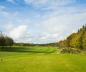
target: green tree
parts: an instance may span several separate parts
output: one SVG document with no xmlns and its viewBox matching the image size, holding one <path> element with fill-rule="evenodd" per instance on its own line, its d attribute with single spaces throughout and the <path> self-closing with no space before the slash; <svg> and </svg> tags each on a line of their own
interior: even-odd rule
<svg viewBox="0 0 86 72">
<path fill-rule="evenodd" d="M 0 46 L 12 46 L 14 42 L 13 39 L 7 36 L 4 36 L 1 32 L 0 34 Z"/>
<path fill-rule="evenodd" d="M 82 48 L 85 49 L 86 49 L 86 26 L 84 26 L 83 31 L 82 42 Z"/>
<path fill-rule="evenodd" d="M 61 41 L 58 43 L 60 47 L 68 47 L 82 49 L 86 49 L 86 25 L 84 26 L 83 27 L 79 29 L 77 33 L 73 33 L 69 36 L 68 36 L 66 40 Z"/>
<path fill-rule="evenodd" d="M 5 39 L 5 45 L 8 46 L 12 46 L 14 42 L 12 38 L 6 36 Z"/>
<path fill-rule="evenodd" d="M 4 36 L 0 35 L 0 46 L 4 46 L 5 44 L 5 40 Z"/>
</svg>

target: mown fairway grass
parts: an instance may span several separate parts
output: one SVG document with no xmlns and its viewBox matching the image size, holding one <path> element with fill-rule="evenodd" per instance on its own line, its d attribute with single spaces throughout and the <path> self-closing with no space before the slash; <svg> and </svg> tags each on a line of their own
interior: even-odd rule
<svg viewBox="0 0 86 72">
<path fill-rule="evenodd" d="M 17 52 L 18 51 L 14 52 L 10 52 L 2 51 L 0 53 L 0 72 L 86 72 L 86 55 L 77 54 L 79 55 L 73 54 L 57 54 L 56 49 L 55 47 L 55 49 L 51 48 L 50 47 L 50 51 L 48 50 L 49 48 L 43 47 L 32 47 L 32 49 L 29 49 L 28 52 L 19 52 L 21 51 Z"/>
</svg>

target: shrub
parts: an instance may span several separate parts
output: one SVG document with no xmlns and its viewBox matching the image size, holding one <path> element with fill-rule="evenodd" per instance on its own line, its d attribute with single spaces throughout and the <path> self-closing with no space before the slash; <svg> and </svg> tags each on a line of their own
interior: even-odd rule
<svg viewBox="0 0 86 72">
<path fill-rule="evenodd" d="M 63 48 L 61 51 L 61 53 L 68 53 L 73 54 L 77 54 L 81 52 L 79 49 L 73 48 Z"/>
</svg>

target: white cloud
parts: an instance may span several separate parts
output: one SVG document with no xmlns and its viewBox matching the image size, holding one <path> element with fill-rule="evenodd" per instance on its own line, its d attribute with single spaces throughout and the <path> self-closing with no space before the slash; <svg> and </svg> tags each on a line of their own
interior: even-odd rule
<svg viewBox="0 0 86 72">
<path fill-rule="evenodd" d="M 37 5 L 41 4 L 45 4 L 50 3 L 58 5 L 63 5 L 68 4 L 72 2 L 76 2 L 76 0 L 71 0 L 73 1 L 69 0 L 23 0 L 27 3 L 30 4 L 31 3 L 36 5 L 39 4 Z"/>
<path fill-rule="evenodd" d="M 86 17 L 86 13 L 80 13 L 78 14 L 67 14 L 59 16 L 53 16 L 46 19 L 42 21 L 41 22 L 39 25 L 40 31 L 41 29 L 41 34 L 45 33 L 45 35 L 43 35 L 40 39 L 41 42 L 41 39 L 44 40 L 48 41 L 49 38 L 49 41 L 55 40 L 54 41 L 63 39 L 73 32 L 76 32 L 78 29 L 79 28 L 84 24 L 86 23 L 86 19 L 85 21 Z"/>
<path fill-rule="evenodd" d="M 28 31 L 27 26 L 30 25 L 30 24 L 25 23 L 28 25 L 26 26 L 27 25 L 21 25 L 15 28 L 15 27 L 13 28 L 10 24 L 9 28 L 11 28 L 10 34 L 8 34 L 12 37 L 14 37 L 17 42 L 27 42 L 38 43 L 42 43 L 55 42 L 65 38 L 66 37 L 73 32 L 77 31 L 79 27 L 81 27 L 85 22 L 86 24 L 86 19 L 85 21 L 86 17 L 86 13 L 84 12 L 82 13 L 73 14 L 69 13 L 71 14 L 59 15 L 61 16 L 56 15 L 47 17 L 48 18 L 44 17 L 46 18 L 42 20 L 41 19 L 38 25 L 36 25 L 36 28 L 35 25 L 37 23 L 33 23 L 33 25 L 31 26 L 35 26 L 34 27 L 31 27 L 32 29 L 35 33 L 30 33 L 28 36 L 29 29 Z M 35 32 L 37 32 L 38 29 L 38 33 Z M 34 35 L 31 35 L 32 34 Z"/>
<path fill-rule="evenodd" d="M 42 40 L 52 39 L 56 38 L 55 39 L 59 36 L 59 33 L 53 34 L 48 34 L 48 33 L 39 38 Z"/>
<path fill-rule="evenodd" d="M 70 5 L 71 3 L 75 3 L 76 0 L 24 0 L 25 2 L 25 3 L 29 4 L 33 7 L 34 7 L 31 13 L 29 13 L 25 14 L 27 10 L 26 9 L 23 14 L 23 11 L 21 10 L 22 12 L 18 11 L 20 12 L 9 12 L 4 10 L 7 9 L 3 6 L 0 7 L 0 15 L 1 19 L 0 24 L 0 29 L 1 29 L 3 25 L 3 30 L 11 37 L 13 37 L 16 42 L 25 42 L 40 43 L 44 43 L 55 42 L 59 40 L 63 39 L 69 35 L 73 32 L 76 32 L 79 28 L 80 27 L 84 24 L 86 23 L 86 10 L 83 6 L 83 9 L 82 7 L 74 6 L 65 7 L 64 5 Z M 8 0 L 9 2 L 13 3 L 16 1 L 14 0 Z M 34 9 L 36 8 L 41 8 L 39 9 Z M 37 18 L 35 17 L 38 16 Z M 42 12 L 41 10 L 42 8 Z M 28 15 L 30 14 L 30 16 Z M 29 29 L 28 27 L 29 25 Z"/>
<path fill-rule="evenodd" d="M 26 4 L 31 4 L 35 7 L 39 7 L 37 8 L 43 7 L 47 7 L 45 6 L 50 7 L 54 7 L 52 8 L 59 6 L 61 6 L 69 4 L 76 2 L 76 0 L 24 0 Z"/>
<path fill-rule="evenodd" d="M 28 4 L 32 4 L 36 5 L 41 4 L 45 4 L 49 1 L 47 0 L 26 0 L 24 1 Z"/>
<path fill-rule="evenodd" d="M 15 3 L 15 0 L 6 0 L 11 3 Z"/>
<path fill-rule="evenodd" d="M 21 38 L 27 33 L 27 26 L 25 25 L 21 25 L 19 26 L 14 28 L 9 32 L 9 36 L 16 40 L 17 40 Z"/>
</svg>

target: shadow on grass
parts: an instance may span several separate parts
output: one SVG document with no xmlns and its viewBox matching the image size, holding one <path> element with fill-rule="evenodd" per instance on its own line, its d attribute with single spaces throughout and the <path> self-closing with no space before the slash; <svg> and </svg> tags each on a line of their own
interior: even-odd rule
<svg viewBox="0 0 86 72">
<path fill-rule="evenodd" d="M 7 52 L 20 52 L 27 53 L 25 52 L 32 53 L 53 53 L 54 51 L 55 50 L 49 51 L 37 50 L 32 49 L 34 48 L 28 47 L 0 47 L 0 51 Z"/>
<path fill-rule="evenodd" d="M 4 46 L 6 47 L 0 47 L 0 51 L 13 52 L 27 52 L 26 48 L 18 47 L 8 47 Z M 29 48 L 28 47 L 28 49 L 29 49 Z"/>
</svg>

